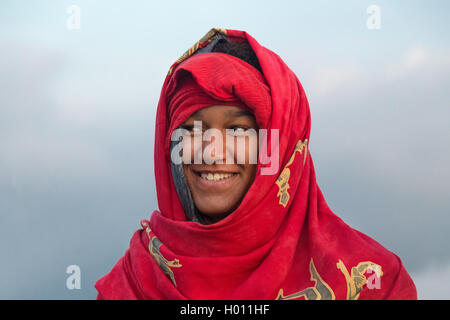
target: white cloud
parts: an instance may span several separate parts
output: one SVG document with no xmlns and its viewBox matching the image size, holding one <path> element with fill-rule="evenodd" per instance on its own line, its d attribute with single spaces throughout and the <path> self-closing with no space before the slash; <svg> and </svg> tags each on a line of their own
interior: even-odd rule
<svg viewBox="0 0 450 320">
<path fill-rule="evenodd" d="M 412 68 L 419 66 L 425 62 L 426 62 L 427 58 L 429 58 L 429 53 L 424 47 L 419 45 L 414 47 L 408 51 L 405 57 L 405 66 Z"/>
<path fill-rule="evenodd" d="M 365 77 L 364 71 L 360 66 L 351 64 L 343 64 L 345 65 L 331 66 L 321 66 L 314 70 L 309 81 L 309 87 L 311 91 L 311 95 L 328 96 L 338 93 L 343 90 L 347 90 L 352 87 Z"/>
<path fill-rule="evenodd" d="M 385 71 L 388 80 L 393 82 L 402 81 L 406 83 L 411 82 L 416 83 L 418 82 L 424 85 L 429 85 L 428 81 L 435 82 L 441 80 L 440 77 L 449 75 L 450 67 L 450 50 L 446 49 L 433 49 L 421 44 L 414 44 L 404 54 L 400 61 L 390 63 L 387 67 Z"/>
</svg>

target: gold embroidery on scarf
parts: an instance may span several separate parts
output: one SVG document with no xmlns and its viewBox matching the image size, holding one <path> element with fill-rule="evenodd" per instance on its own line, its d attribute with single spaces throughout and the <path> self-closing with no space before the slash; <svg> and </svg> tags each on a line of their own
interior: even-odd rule
<svg viewBox="0 0 450 320">
<path fill-rule="evenodd" d="M 142 225 L 144 227 L 147 234 L 149 238 L 149 244 L 148 248 L 150 253 L 156 262 L 165 275 L 166 274 L 170 279 L 176 288 L 177 285 L 172 270 L 169 268 L 178 268 L 183 266 L 179 262 L 179 260 L 175 258 L 174 260 L 169 261 L 161 254 L 159 249 L 162 244 L 160 240 L 155 236 L 152 238 L 150 234 L 151 230 L 148 224 L 144 222 Z"/>
<path fill-rule="evenodd" d="M 300 140 L 298 141 L 292 154 L 288 162 L 282 171 L 276 182 L 279 188 L 277 195 L 280 198 L 279 203 L 285 208 L 290 198 L 288 191 L 289 187 L 290 169 L 287 167 L 290 166 L 294 160 L 297 150 L 300 154 L 304 153 L 304 158 L 303 163 L 305 163 L 307 154 L 307 147 L 308 139 L 305 139 L 304 143 Z"/>
<path fill-rule="evenodd" d="M 199 48 L 203 48 L 207 44 L 211 42 L 213 37 L 218 33 L 222 33 L 222 34 L 226 35 L 226 29 L 217 28 L 213 28 L 210 30 L 198 41 L 185 52 L 183 54 L 180 58 L 177 59 L 176 64 L 178 64 L 182 62 L 195 53 Z M 169 70 L 168 72 L 169 76 L 172 73 L 173 69 L 176 66 L 172 66 Z M 204 43 L 207 42 L 206 44 Z"/>
<path fill-rule="evenodd" d="M 307 300 L 335 300 L 335 295 L 333 291 L 325 281 L 321 277 L 318 273 L 316 269 L 312 257 L 310 263 L 310 267 L 311 281 L 315 281 L 315 285 L 313 287 L 309 287 L 301 291 L 285 296 L 283 289 L 279 290 L 276 300 L 290 300 L 298 298 L 303 297 Z"/>
<path fill-rule="evenodd" d="M 360 262 L 356 267 L 352 267 L 351 272 L 351 276 L 349 273 L 343 262 L 340 259 L 337 264 L 337 268 L 344 274 L 347 284 L 347 300 L 358 300 L 361 291 L 363 287 L 367 282 L 367 277 L 364 275 L 370 268 L 379 279 L 383 274 L 381 266 L 372 262 L 368 261 L 364 262 Z"/>
</svg>

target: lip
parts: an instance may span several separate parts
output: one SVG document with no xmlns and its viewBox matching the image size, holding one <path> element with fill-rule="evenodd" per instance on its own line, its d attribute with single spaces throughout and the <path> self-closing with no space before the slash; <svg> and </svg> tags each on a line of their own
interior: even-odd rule
<svg viewBox="0 0 450 320">
<path fill-rule="evenodd" d="M 191 169 L 195 174 L 208 173 L 212 173 L 212 174 L 216 173 L 229 174 L 237 174 L 240 172 L 234 171 L 225 170 L 203 169 Z"/>
<path fill-rule="evenodd" d="M 211 191 L 212 187 L 215 190 L 219 190 L 231 188 L 237 181 L 240 174 L 237 172 L 207 170 L 195 171 L 193 170 L 191 171 L 195 178 L 195 183 L 200 189 L 204 189 L 206 191 Z M 234 174 L 232 176 L 218 181 L 213 181 L 204 179 L 199 175 L 202 173 L 223 173 L 225 174 L 230 173 Z"/>
</svg>

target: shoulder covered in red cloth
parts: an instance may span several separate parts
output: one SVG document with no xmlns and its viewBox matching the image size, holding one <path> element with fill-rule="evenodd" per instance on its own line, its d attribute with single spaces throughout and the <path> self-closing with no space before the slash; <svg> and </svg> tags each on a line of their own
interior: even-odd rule
<svg viewBox="0 0 450 320">
<path fill-rule="evenodd" d="M 349 286 L 349 277 L 355 278 L 357 283 L 359 276 L 365 275 L 367 282 L 362 288 L 358 299 L 363 300 L 417 300 L 417 291 L 414 283 L 404 266 L 400 258 L 395 254 L 367 235 L 349 226 L 339 217 L 331 213 L 335 218 L 328 217 L 328 228 L 323 229 L 323 237 L 316 239 L 316 241 L 329 243 L 325 247 L 330 256 L 334 256 L 337 251 L 342 257 L 346 257 L 346 261 L 338 259 L 337 265 L 344 277 L 340 278 L 346 280 Z M 370 271 L 378 271 L 364 269 L 365 266 L 380 266 L 380 274 L 370 273 Z M 344 268 L 348 271 L 346 276 Z"/>
<path fill-rule="evenodd" d="M 389 261 L 386 265 L 380 285 L 385 287 L 380 296 L 376 290 L 371 290 L 366 286 L 361 295 L 361 299 L 372 299 L 395 300 L 417 300 L 417 291 L 414 283 L 404 266 L 400 258 L 394 253 L 385 248 L 379 243 L 368 236 L 356 230 L 353 230 L 362 238 L 377 251 L 378 251 L 380 256 Z"/>
<path fill-rule="evenodd" d="M 323 258 L 315 262 L 323 268 L 326 260 L 336 263 L 336 271 L 340 274 L 339 278 L 341 282 L 347 282 L 348 290 L 346 294 L 350 295 L 352 281 L 344 275 L 343 269 L 347 269 L 348 275 L 353 280 L 359 281 L 357 273 L 364 260 L 371 261 L 382 267 L 382 274 L 378 283 L 373 281 L 372 286 L 364 285 L 357 299 L 362 300 L 417 300 L 417 293 L 415 285 L 399 257 L 368 236 L 354 229 L 349 232 L 349 226 L 335 215 L 336 222 L 333 227 L 340 226 L 345 229 L 347 237 L 334 237 L 332 232 L 327 233 L 323 238 L 315 239 L 319 241 L 327 241 L 329 250 L 321 253 Z M 150 265 L 141 265 L 143 260 L 152 265 L 154 259 L 139 259 L 141 263 L 134 266 L 132 260 L 141 255 L 147 255 L 145 244 L 142 240 L 145 232 L 141 228 L 133 236 L 130 243 L 130 247 L 107 275 L 98 280 L 95 286 L 98 292 L 97 300 L 129 300 L 152 299 L 163 299 L 163 296 L 148 296 L 145 289 L 141 287 L 135 275 L 147 277 L 147 285 L 155 286 L 159 282 L 167 280 L 164 273 L 144 272 L 150 270 Z M 351 254 L 346 255 L 358 258 L 341 260 L 336 258 L 333 250 L 339 246 L 342 254 L 346 254 L 345 248 L 352 250 Z M 358 246 L 347 246 L 350 238 L 353 242 L 357 242 Z M 354 297 L 336 296 L 337 299 L 354 298 Z M 366 272 L 367 280 L 372 281 Z M 360 248 L 355 252 L 355 247 Z"/>
</svg>

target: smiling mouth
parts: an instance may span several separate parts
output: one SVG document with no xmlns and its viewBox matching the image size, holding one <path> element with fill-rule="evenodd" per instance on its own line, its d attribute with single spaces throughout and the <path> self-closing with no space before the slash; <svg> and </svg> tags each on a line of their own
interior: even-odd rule
<svg viewBox="0 0 450 320">
<path fill-rule="evenodd" d="M 220 182 L 218 181 L 226 182 L 222 180 L 228 180 L 239 175 L 239 172 L 236 170 L 224 169 L 220 170 L 220 169 L 197 168 L 190 168 L 192 173 L 199 178 L 200 181 L 209 182 Z"/>
<path fill-rule="evenodd" d="M 202 172 L 197 172 L 197 175 L 201 177 L 203 179 L 209 181 L 219 181 L 230 178 L 236 175 L 238 173 L 220 173 Z"/>
</svg>

